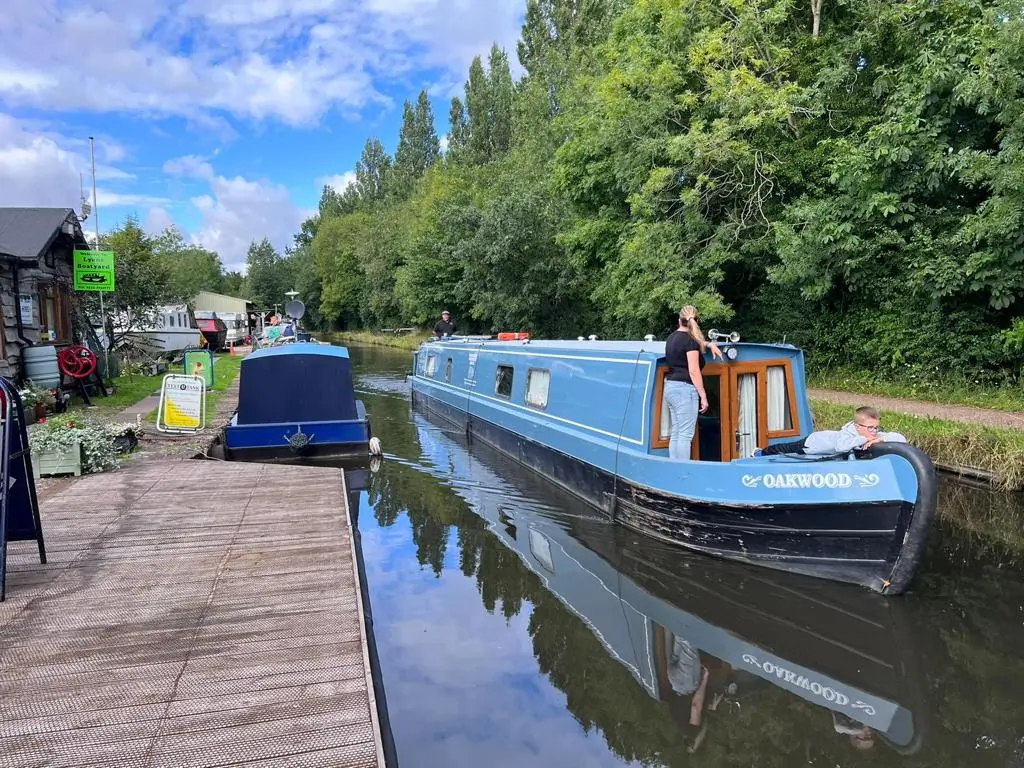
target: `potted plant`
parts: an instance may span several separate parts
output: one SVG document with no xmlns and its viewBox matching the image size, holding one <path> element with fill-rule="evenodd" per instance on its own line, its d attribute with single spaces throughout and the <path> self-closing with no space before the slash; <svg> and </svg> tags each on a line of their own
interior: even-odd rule
<svg viewBox="0 0 1024 768">
<path fill-rule="evenodd" d="M 45 418 L 49 409 L 55 406 L 56 402 L 55 393 L 42 387 L 29 379 L 19 392 L 26 418 L 29 423 Z"/>
<path fill-rule="evenodd" d="M 65 414 L 41 422 L 30 431 L 29 439 L 36 476 L 101 472 L 119 467 L 118 429 L 74 414 Z"/>
</svg>

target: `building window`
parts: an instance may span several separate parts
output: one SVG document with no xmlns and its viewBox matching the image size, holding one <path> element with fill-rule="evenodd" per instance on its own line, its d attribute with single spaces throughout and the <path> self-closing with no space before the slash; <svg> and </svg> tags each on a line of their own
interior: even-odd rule
<svg viewBox="0 0 1024 768">
<path fill-rule="evenodd" d="M 434 353 L 427 356 L 426 369 L 426 376 L 432 378 L 436 375 L 437 361 L 437 357 Z"/>
<path fill-rule="evenodd" d="M 499 365 L 497 369 L 495 385 L 495 392 L 499 397 L 510 398 L 512 393 L 513 379 L 514 374 L 512 366 L 504 365 Z"/>
<path fill-rule="evenodd" d="M 452 373 L 453 361 L 451 357 L 447 358 L 445 373 L 445 381 L 450 383 Z"/>
<path fill-rule="evenodd" d="M 71 331 L 69 317 L 69 300 L 64 290 L 58 286 L 47 286 L 40 289 L 36 297 L 39 308 L 39 326 L 42 339 L 55 342 L 69 342 L 71 338 Z"/>
<path fill-rule="evenodd" d="M 543 369 L 529 369 L 526 387 L 525 402 L 529 405 L 541 409 L 546 408 L 548 401 L 550 382 L 550 371 Z"/>
</svg>

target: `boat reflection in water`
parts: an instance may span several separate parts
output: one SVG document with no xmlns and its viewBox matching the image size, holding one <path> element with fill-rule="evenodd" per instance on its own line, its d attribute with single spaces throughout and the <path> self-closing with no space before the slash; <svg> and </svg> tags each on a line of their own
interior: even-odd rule
<svg viewBox="0 0 1024 768">
<path fill-rule="evenodd" d="M 447 431 L 415 410 L 413 416 L 427 471 L 447 481 L 506 548 L 514 552 L 556 598 L 585 623 L 610 656 L 625 667 L 651 698 L 666 703 L 691 752 L 702 749 L 712 719 L 754 706 L 760 717 L 788 704 L 777 699 L 779 690 L 822 708 L 821 723 L 807 723 L 810 730 L 826 729 L 861 751 L 883 745 L 902 754 L 916 753 L 922 742 L 922 691 L 906 606 L 854 587 L 808 580 L 790 574 L 731 563 L 680 551 L 596 517 L 590 507 L 477 442 L 469 450 L 464 434 Z M 515 490 L 515 504 L 503 503 L 504 495 L 491 489 Z"/>
</svg>

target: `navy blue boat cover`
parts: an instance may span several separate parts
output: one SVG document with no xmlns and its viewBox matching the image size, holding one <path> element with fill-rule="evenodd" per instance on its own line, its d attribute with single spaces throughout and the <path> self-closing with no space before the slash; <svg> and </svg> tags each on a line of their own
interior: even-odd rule
<svg viewBox="0 0 1024 768">
<path fill-rule="evenodd" d="M 347 348 L 296 342 L 253 352 L 242 361 L 239 386 L 238 424 L 303 423 L 317 421 L 357 420 L 354 387 Z"/>
</svg>

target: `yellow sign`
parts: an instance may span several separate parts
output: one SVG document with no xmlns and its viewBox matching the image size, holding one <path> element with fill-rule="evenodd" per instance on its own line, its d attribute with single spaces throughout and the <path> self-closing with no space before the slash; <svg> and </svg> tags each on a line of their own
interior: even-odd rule
<svg viewBox="0 0 1024 768">
<path fill-rule="evenodd" d="M 168 374 L 163 381 L 158 419 L 158 430 L 168 432 L 197 432 L 205 426 L 205 399 L 206 387 L 203 377 L 177 374 Z"/>
</svg>

